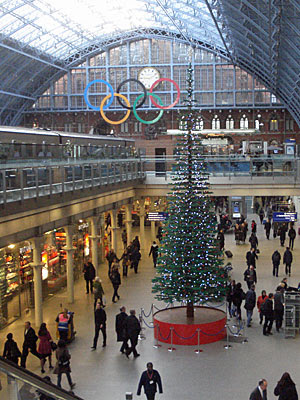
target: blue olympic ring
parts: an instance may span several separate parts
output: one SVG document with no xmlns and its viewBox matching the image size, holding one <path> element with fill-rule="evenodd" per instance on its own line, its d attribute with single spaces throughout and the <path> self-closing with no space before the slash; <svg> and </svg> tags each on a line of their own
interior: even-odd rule
<svg viewBox="0 0 300 400">
<path fill-rule="evenodd" d="M 105 110 L 113 103 L 114 97 L 114 92 L 113 88 L 110 83 L 104 80 L 98 79 L 89 82 L 84 91 L 84 98 L 87 105 L 91 108 L 97 111 L 100 111 L 100 107 L 93 106 L 89 101 L 88 96 L 88 91 L 91 85 L 92 85 L 95 83 L 104 83 L 109 89 L 111 96 L 111 97 L 109 101 L 106 106 L 103 107 L 104 111 Z"/>
</svg>

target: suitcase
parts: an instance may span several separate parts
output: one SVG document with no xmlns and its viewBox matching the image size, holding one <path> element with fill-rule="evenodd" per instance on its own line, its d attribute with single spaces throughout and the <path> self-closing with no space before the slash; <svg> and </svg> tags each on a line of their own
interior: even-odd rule
<svg viewBox="0 0 300 400">
<path fill-rule="evenodd" d="M 226 250 L 228 251 L 225 251 L 225 253 L 227 257 L 228 258 L 232 258 L 233 256 L 232 252 L 230 250 Z"/>
</svg>

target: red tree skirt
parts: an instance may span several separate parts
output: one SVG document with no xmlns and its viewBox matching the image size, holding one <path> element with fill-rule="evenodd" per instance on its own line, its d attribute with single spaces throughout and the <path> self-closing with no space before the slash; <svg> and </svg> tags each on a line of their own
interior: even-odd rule
<svg viewBox="0 0 300 400">
<path fill-rule="evenodd" d="M 173 329 L 173 345 L 198 345 L 198 333 L 197 329 L 200 329 L 200 345 L 215 342 L 223 339 L 226 335 L 226 330 L 225 326 L 226 322 L 226 313 L 213 307 L 195 306 L 194 309 L 194 319 L 188 319 L 186 316 L 186 307 L 176 307 L 170 308 L 156 312 L 153 317 L 154 327 L 154 337 L 161 342 L 167 343 L 171 343 L 171 326 Z"/>
</svg>

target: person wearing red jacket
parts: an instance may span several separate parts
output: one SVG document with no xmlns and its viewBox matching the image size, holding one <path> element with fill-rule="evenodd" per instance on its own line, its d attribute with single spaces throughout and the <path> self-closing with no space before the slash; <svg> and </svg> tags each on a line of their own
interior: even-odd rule
<svg viewBox="0 0 300 400">
<path fill-rule="evenodd" d="M 261 311 L 261 306 L 266 300 L 268 298 L 265 290 L 262 290 L 261 294 L 262 295 L 258 297 L 257 302 L 257 306 L 260 317 L 260 324 L 262 324 L 263 320 L 263 313 Z"/>
</svg>

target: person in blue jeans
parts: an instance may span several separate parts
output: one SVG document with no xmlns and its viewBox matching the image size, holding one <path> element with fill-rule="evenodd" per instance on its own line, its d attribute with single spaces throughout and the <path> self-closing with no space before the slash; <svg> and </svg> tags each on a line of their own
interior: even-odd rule
<svg viewBox="0 0 300 400">
<path fill-rule="evenodd" d="M 253 313 L 253 309 L 254 309 L 256 304 L 256 300 L 255 285 L 251 285 L 250 289 L 247 291 L 245 301 L 245 307 L 247 314 L 247 327 L 251 327 L 251 322 Z"/>
</svg>

